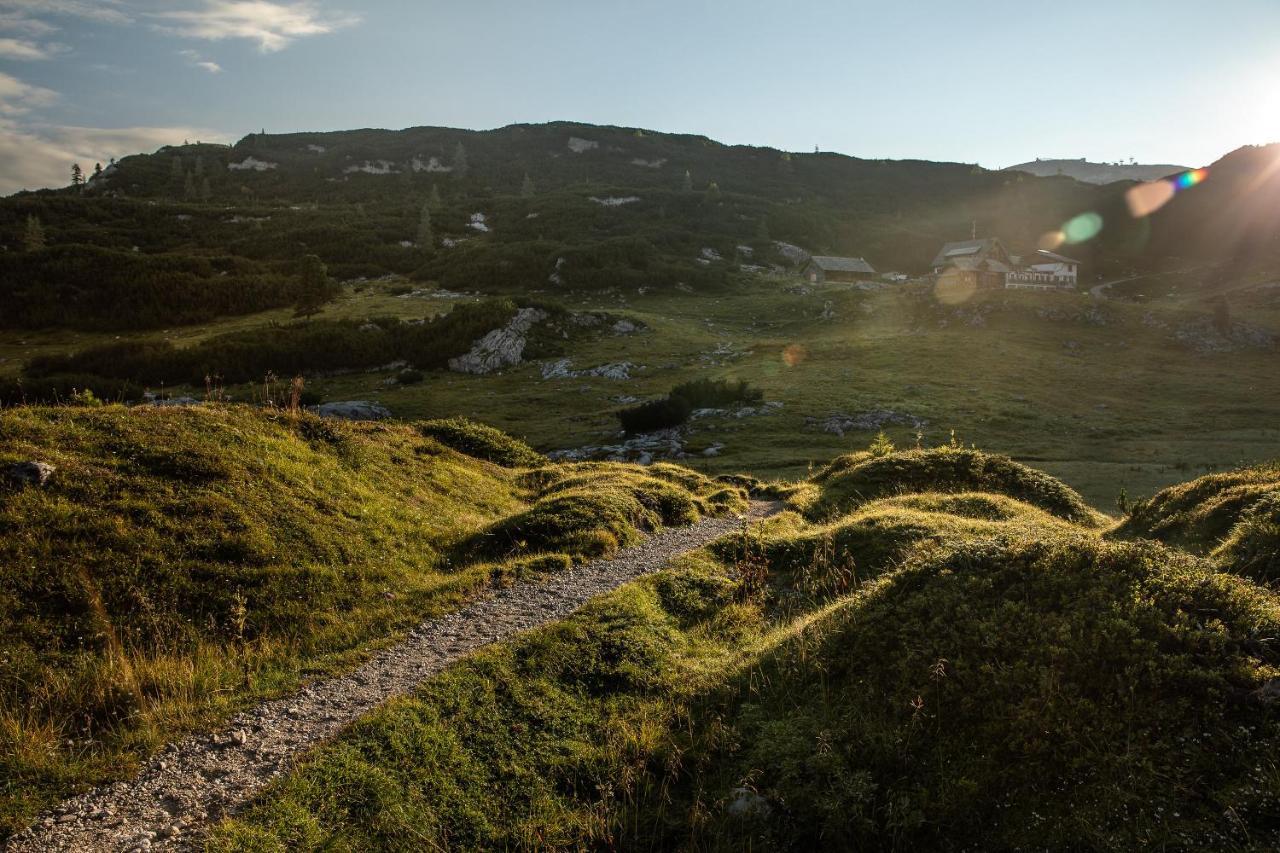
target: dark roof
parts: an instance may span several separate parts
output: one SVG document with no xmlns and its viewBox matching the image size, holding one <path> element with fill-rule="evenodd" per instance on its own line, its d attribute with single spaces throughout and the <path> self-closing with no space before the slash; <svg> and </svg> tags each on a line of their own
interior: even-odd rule
<svg viewBox="0 0 1280 853">
<path fill-rule="evenodd" d="M 945 244 L 933 261 L 932 266 L 936 268 L 950 265 L 960 258 L 985 255 L 1001 244 L 997 238 L 984 238 L 973 240 L 949 242 Z"/>
<path fill-rule="evenodd" d="M 875 270 L 864 258 L 852 258 L 828 256 L 812 256 L 809 261 L 825 271 L 832 271 L 874 274 Z"/>
<path fill-rule="evenodd" d="M 1079 265 L 1080 261 L 1043 249 L 1038 249 L 1028 260 L 1028 264 L 1033 264 L 1046 261 L 1060 263 L 1074 264 Z"/>
</svg>

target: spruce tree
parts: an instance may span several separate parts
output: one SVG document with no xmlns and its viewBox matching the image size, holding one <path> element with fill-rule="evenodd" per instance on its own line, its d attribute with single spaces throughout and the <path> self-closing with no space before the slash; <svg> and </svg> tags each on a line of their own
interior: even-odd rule
<svg viewBox="0 0 1280 853">
<path fill-rule="evenodd" d="M 336 296 L 337 288 L 329 277 L 326 266 L 317 255 L 306 255 L 301 259 L 298 295 L 295 305 L 295 316 L 308 318 L 320 312 L 324 304 Z"/>
<path fill-rule="evenodd" d="M 25 226 L 23 240 L 23 244 L 26 251 L 37 251 L 46 247 L 47 242 L 42 223 L 36 215 L 28 215 Z"/>
<path fill-rule="evenodd" d="M 433 183 L 427 204 L 431 210 L 437 212 L 442 208 L 443 204 L 442 198 L 437 185 Z"/>
<path fill-rule="evenodd" d="M 195 157 L 194 173 L 196 177 L 202 177 L 204 174 L 204 159 L 202 155 Z"/>
<path fill-rule="evenodd" d="M 417 243 L 419 248 L 428 249 L 434 247 L 434 234 L 431 219 L 431 205 L 429 201 L 422 206 L 419 225 L 417 235 Z"/>
<path fill-rule="evenodd" d="M 200 196 L 201 200 L 206 202 L 210 200 L 212 193 L 209 179 L 206 175 L 203 179 L 200 190 Z"/>
<path fill-rule="evenodd" d="M 454 151 L 452 166 L 452 173 L 455 178 L 465 178 L 469 171 L 469 165 L 466 151 L 462 143 L 458 142 Z"/>
<path fill-rule="evenodd" d="M 193 174 L 190 172 L 186 172 L 184 180 L 184 198 L 188 200 L 193 199 L 196 194 L 196 186 Z"/>
<path fill-rule="evenodd" d="M 103 168 L 100 162 L 99 163 L 95 163 L 95 165 L 93 173 L 93 177 L 95 180 L 102 177 L 103 173 Z"/>
<path fill-rule="evenodd" d="M 171 177 L 176 180 L 181 180 L 184 175 L 184 168 L 181 156 L 175 156 L 173 159 L 171 169 Z"/>
<path fill-rule="evenodd" d="M 71 183 L 73 187 L 81 187 L 84 183 L 85 180 L 83 171 L 79 163 L 73 163 L 71 171 Z"/>
<path fill-rule="evenodd" d="M 687 169 L 683 175 L 682 188 L 684 192 L 692 192 L 693 188 L 693 184 L 691 174 Z"/>
<path fill-rule="evenodd" d="M 535 187 L 533 181 L 527 173 L 524 176 L 521 189 L 521 196 L 528 198 L 534 196 L 535 192 Z"/>
</svg>

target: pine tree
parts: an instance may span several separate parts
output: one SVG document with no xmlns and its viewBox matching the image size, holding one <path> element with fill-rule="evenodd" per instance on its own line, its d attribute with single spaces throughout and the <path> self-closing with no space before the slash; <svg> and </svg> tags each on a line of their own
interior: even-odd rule
<svg viewBox="0 0 1280 853">
<path fill-rule="evenodd" d="M 181 180 L 184 175 L 184 168 L 181 156 L 175 156 L 173 159 L 171 169 L 171 177 L 176 180 Z"/>
<path fill-rule="evenodd" d="M 324 304 L 334 297 L 337 289 L 330 279 L 325 265 L 317 255 L 306 255 L 301 260 L 298 296 L 295 306 L 295 316 L 308 318 L 320 312 Z"/>
<path fill-rule="evenodd" d="M 93 179 L 98 179 L 102 177 L 103 173 L 103 168 L 100 162 L 95 164 L 93 172 Z"/>
<path fill-rule="evenodd" d="M 691 174 L 687 169 L 683 175 L 682 188 L 684 192 L 692 192 L 693 188 L 693 184 Z"/>
<path fill-rule="evenodd" d="M 438 212 L 443 206 L 442 198 L 437 185 L 433 184 L 427 204 L 432 211 Z"/>
<path fill-rule="evenodd" d="M 434 247 L 434 234 L 431 219 L 431 205 L 429 201 L 422 206 L 419 225 L 417 235 L 417 243 L 419 248 L 428 249 Z"/>
<path fill-rule="evenodd" d="M 46 238 L 43 226 L 39 218 L 34 215 L 28 215 L 24 231 L 23 244 L 26 251 L 38 251 L 46 247 Z"/>
<path fill-rule="evenodd" d="M 521 195 L 526 198 L 534 196 L 535 192 L 535 187 L 533 182 L 529 175 L 526 173 L 523 179 L 521 191 Z"/>
<path fill-rule="evenodd" d="M 193 174 L 190 172 L 186 172 L 184 180 L 184 198 L 189 200 L 194 198 L 196 194 L 196 186 Z"/>
<path fill-rule="evenodd" d="M 200 190 L 200 196 L 201 200 L 206 202 L 210 200 L 212 193 L 209 179 L 206 175 L 202 182 Z"/>
<path fill-rule="evenodd" d="M 720 196 L 720 190 L 717 183 L 715 181 L 711 181 L 708 185 L 705 196 L 707 201 L 717 201 Z"/>
<path fill-rule="evenodd" d="M 462 143 L 458 142 L 454 151 L 452 166 L 452 173 L 455 177 L 460 179 L 466 177 L 469 171 L 469 165 L 466 151 Z"/>
<path fill-rule="evenodd" d="M 84 184 L 85 180 L 83 171 L 79 163 L 73 163 L 71 171 L 71 183 L 73 187 L 80 187 Z"/>
<path fill-rule="evenodd" d="M 204 159 L 202 155 L 195 158 L 194 173 L 196 177 L 202 177 L 204 174 Z"/>
</svg>

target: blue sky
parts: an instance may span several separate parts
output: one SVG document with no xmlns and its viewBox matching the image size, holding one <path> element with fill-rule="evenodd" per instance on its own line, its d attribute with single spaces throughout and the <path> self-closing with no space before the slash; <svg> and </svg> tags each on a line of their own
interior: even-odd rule
<svg viewBox="0 0 1280 853">
<path fill-rule="evenodd" d="M 1280 0 L 1059 0 L 912 1 L 682 2 L 436 0 L 0 0 L 0 192 L 63 183 L 72 160 L 91 162 L 187 139 L 229 141 L 261 128 L 276 132 L 433 124 L 478 128 L 562 119 L 706 134 L 721 141 L 811 151 L 815 146 L 856 156 L 950 160 L 999 167 L 1042 156 L 1204 165 L 1239 145 L 1280 139 Z"/>
</svg>

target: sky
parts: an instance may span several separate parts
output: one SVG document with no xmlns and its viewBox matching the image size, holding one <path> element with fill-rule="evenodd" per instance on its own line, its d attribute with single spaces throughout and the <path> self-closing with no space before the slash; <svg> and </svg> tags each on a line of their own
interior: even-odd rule
<svg viewBox="0 0 1280 853">
<path fill-rule="evenodd" d="M 711 0 L 507 0 L 0 0 L 0 193 L 68 183 L 71 163 L 91 164 L 188 140 L 232 142 L 248 133 L 433 125 L 487 129 L 512 123 L 568 120 L 702 134 L 726 143 L 765 145 L 792 151 L 833 151 L 860 157 L 944 160 L 999 168 L 1042 156 L 1203 166 L 1241 145 L 1280 140 L 1280 0 L 875 0 L 793 0 L 789 3 Z"/>
</svg>

